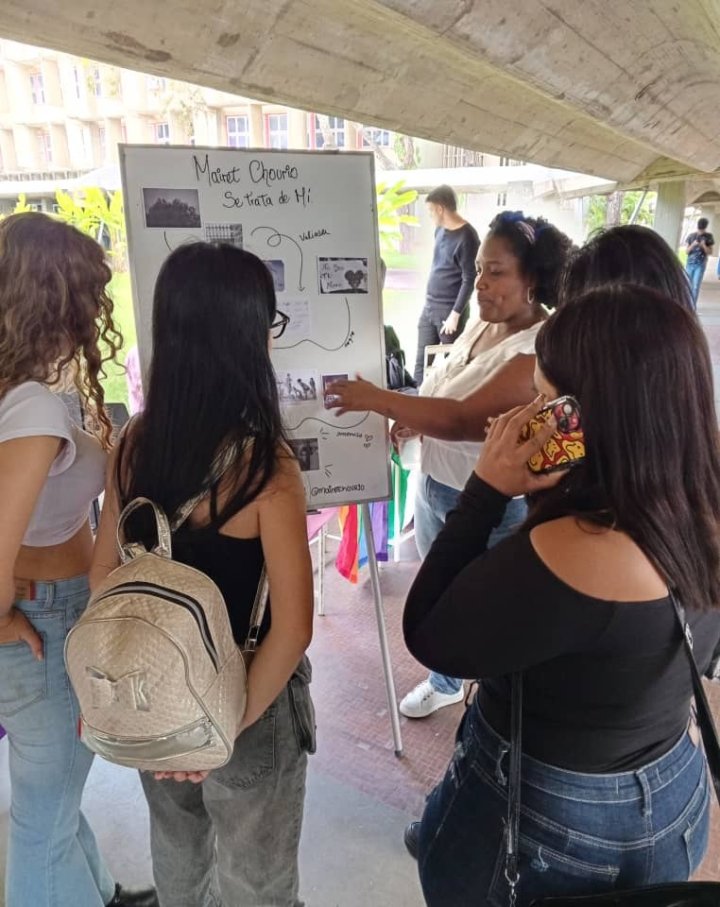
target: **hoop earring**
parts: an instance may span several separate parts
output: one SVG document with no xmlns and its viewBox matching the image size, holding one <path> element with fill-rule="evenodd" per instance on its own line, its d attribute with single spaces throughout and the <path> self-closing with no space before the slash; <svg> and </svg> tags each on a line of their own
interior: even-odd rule
<svg viewBox="0 0 720 907">
<path fill-rule="evenodd" d="M 527 295 L 527 302 L 529 306 L 531 306 L 535 304 L 535 298 L 534 291 L 532 291 L 528 286 Z"/>
</svg>

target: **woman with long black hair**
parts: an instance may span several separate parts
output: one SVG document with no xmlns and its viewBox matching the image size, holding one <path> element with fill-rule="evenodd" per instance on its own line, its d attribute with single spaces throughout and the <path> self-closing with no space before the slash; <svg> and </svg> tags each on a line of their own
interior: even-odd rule
<svg viewBox="0 0 720 907">
<path fill-rule="evenodd" d="M 573 394 L 581 406 L 587 458 L 570 472 L 537 477 L 526 462 L 552 434 L 552 423 L 533 441 L 521 442 L 521 430 L 542 404 L 541 397 L 492 421 L 483 450 L 461 497 L 419 571 L 407 601 L 403 625 L 409 650 L 430 669 L 480 679 L 478 692 L 458 731 L 458 743 L 444 779 L 430 795 L 417 835 L 420 878 L 429 907 L 496 905 L 508 902 L 504 865 L 512 673 L 524 675 L 522 790 L 518 907 L 548 895 L 583 895 L 687 879 L 697 868 L 708 846 L 709 792 L 703 753 L 691 721 L 692 679 L 669 593 L 674 592 L 686 609 L 700 669 L 706 671 L 720 636 L 720 457 L 709 351 L 697 318 L 680 302 L 643 287 L 608 285 L 566 302 L 540 329 L 536 343 L 535 389 L 547 399 Z M 523 530 L 489 551 L 487 543 L 513 495 L 537 492 Z"/>
<path fill-rule="evenodd" d="M 150 809 L 153 866 L 161 907 L 196 907 L 215 904 L 293 907 L 299 903 L 297 857 L 304 800 L 307 753 L 314 751 L 314 716 L 308 688 L 311 673 L 305 653 L 312 633 L 312 575 L 306 532 L 304 491 L 298 466 L 284 440 L 274 373 L 268 353 L 272 335 L 279 336 L 288 320 L 277 311 L 272 276 L 259 258 L 229 245 L 197 243 L 178 247 L 163 264 L 154 290 L 153 355 L 144 411 L 131 424 L 112 464 L 91 581 L 97 584 L 117 563 L 114 538 L 120 508 L 136 496 L 146 496 L 161 506 L 171 521 L 183 504 L 202 490 L 218 454 L 234 451 L 233 463 L 173 538 L 173 557 L 208 574 L 223 592 L 236 642 L 244 642 L 264 561 L 268 572 L 270 600 L 257 651 L 249 670 L 247 706 L 233 756 L 226 766 L 211 772 L 141 774 Z M 140 512 L 130 522 L 130 538 L 147 540 L 149 528 Z"/>
</svg>

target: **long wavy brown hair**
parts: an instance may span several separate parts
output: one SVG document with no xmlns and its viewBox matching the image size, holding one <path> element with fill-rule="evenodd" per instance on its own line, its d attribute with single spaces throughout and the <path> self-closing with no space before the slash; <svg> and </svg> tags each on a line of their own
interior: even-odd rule
<svg viewBox="0 0 720 907">
<path fill-rule="evenodd" d="M 104 392 L 100 382 L 105 363 L 116 358 L 123 340 L 112 319 L 113 303 L 106 290 L 112 275 L 103 250 L 98 243 L 75 228 L 41 213 L 29 212 L 9 216 L 0 223 L 0 398 L 23 381 L 36 381 L 56 386 L 69 373 L 91 417 L 98 425 L 103 446 L 109 447 L 112 426 L 104 406 Z"/>
</svg>

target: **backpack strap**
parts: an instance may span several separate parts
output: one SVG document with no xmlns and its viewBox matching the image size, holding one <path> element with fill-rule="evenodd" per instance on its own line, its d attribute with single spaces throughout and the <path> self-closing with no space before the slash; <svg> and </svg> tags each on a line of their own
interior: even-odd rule
<svg viewBox="0 0 720 907">
<path fill-rule="evenodd" d="M 199 492 L 179 508 L 171 525 L 171 530 L 174 532 L 184 524 L 198 504 L 207 497 L 213 486 L 217 484 L 236 460 L 239 452 L 236 444 L 231 444 L 218 453 L 213 462 L 208 476 Z"/>
<path fill-rule="evenodd" d="M 269 595 L 269 585 L 267 575 L 266 563 L 263 564 L 253 607 L 251 614 L 248 633 L 244 647 L 244 651 L 249 652 L 253 652 L 257 649 L 258 639 L 266 608 Z"/>
<path fill-rule="evenodd" d="M 216 457 L 211 468 L 210 473 L 201 491 L 187 502 L 179 509 L 171 527 L 171 531 L 177 530 L 187 520 L 194 509 L 210 492 L 211 496 L 214 489 L 228 470 L 237 459 L 239 453 L 237 445 L 233 444 L 221 451 Z M 269 596 L 269 586 L 266 567 L 264 560 L 250 618 L 248 634 L 246 638 L 244 649 L 247 652 L 253 652 L 257 649 L 258 639 L 265 613 Z"/>
<path fill-rule="evenodd" d="M 171 529 L 166 515 L 162 509 L 149 499 L 144 497 L 138 497 L 129 502 L 122 511 L 118 520 L 117 531 L 117 543 L 121 560 L 124 564 L 138 555 L 146 553 L 145 547 L 140 543 L 127 541 L 124 530 L 126 521 L 130 515 L 143 506 L 150 506 L 154 514 L 156 526 L 157 544 L 151 551 L 170 560 L 172 556 L 172 548 Z"/>
</svg>

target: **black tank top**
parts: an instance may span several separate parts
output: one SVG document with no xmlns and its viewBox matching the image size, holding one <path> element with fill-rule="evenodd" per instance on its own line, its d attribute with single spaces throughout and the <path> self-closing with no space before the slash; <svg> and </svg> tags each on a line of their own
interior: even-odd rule
<svg viewBox="0 0 720 907">
<path fill-rule="evenodd" d="M 249 629 L 250 619 L 264 562 L 264 557 L 260 538 L 235 538 L 222 534 L 217 524 L 217 485 L 210 492 L 210 507 L 211 525 L 192 528 L 187 522 L 172 534 L 172 555 L 174 560 L 192 567 L 209 576 L 218 587 L 226 603 L 234 639 L 239 646 L 244 645 Z M 116 481 L 123 507 L 127 502 L 121 483 L 121 464 L 124 451 L 125 436 L 120 443 L 116 468 Z M 257 642 L 262 641 L 271 626 L 271 604 L 269 598 Z M 151 538 L 144 538 L 141 533 L 140 539 L 148 548 L 152 543 Z"/>
<path fill-rule="evenodd" d="M 204 527 L 196 529 L 184 525 L 173 534 L 173 559 L 199 570 L 211 578 L 219 588 L 226 603 L 235 641 L 242 647 L 247 636 L 251 614 L 264 561 L 260 538 L 233 538 L 222 534 L 214 528 Z M 263 639 L 270 627 L 270 603 L 268 602 L 260 633 L 259 640 Z"/>
</svg>

